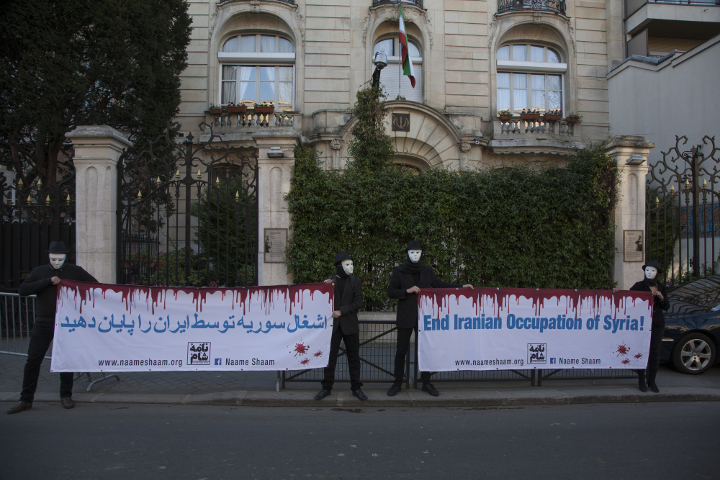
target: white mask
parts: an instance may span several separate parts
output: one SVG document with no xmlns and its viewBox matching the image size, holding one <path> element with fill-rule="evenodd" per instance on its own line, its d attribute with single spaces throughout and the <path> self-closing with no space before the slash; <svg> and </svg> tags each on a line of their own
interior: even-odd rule
<svg viewBox="0 0 720 480">
<path fill-rule="evenodd" d="M 353 265 L 353 261 L 349 259 L 342 261 L 341 265 L 342 265 L 343 269 L 347 275 L 351 275 L 353 273 L 354 269 Z"/>
<path fill-rule="evenodd" d="M 408 255 L 412 263 L 417 263 L 420 259 L 422 254 L 422 250 L 408 250 Z"/>
<path fill-rule="evenodd" d="M 67 254 L 50 253 L 49 258 L 50 264 L 53 269 L 57 270 L 61 269 L 65 262 Z"/>
<path fill-rule="evenodd" d="M 649 266 L 647 266 L 644 271 L 645 271 L 645 277 L 650 280 L 654 279 L 656 277 L 657 273 L 657 269 L 653 267 Z"/>
</svg>

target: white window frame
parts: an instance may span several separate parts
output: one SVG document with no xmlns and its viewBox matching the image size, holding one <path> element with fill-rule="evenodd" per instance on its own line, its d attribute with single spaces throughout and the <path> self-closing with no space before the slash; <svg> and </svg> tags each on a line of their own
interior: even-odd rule
<svg viewBox="0 0 720 480">
<path fill-rule="evenodd" d="M 272 103 L 279 109 L 279 96 L 280 88 L 279 67 L 292 67 L 292 105 L 289 111 L 294 111 L 295 107 L 296 87 L 296 53 L 262 52 L 222 52 L 222 46 L 218 54 L 219 67 L 218 82 L 217 104 L 222 105 L 223 74 L 222 69 L 228 66 L 236 66 L 238 70 L 242 67 L 256 67 L 255 84 L 255 102 L 259 102 L 260 74 L 260 67 L 275 67 L 275 87 L 276 97 Z M 256 50 L 260 49 L 261 36 L 272 36 L 276 38 L 276 51 L 278 47 L 280 38 L 292 42 L 289 38 L 282 35 L 272 34 L 265 32 L 246 32 L 231 36 L 225 39 L 222 44 L 223 45 L 233 38 L 238 37 L 238 47 L 240 43 L 240 37 L 254 35 L 256 36 Z M 236 84 L 235 92 L 240 92 L 240 79 L 239 70 L 235 80 Z"/>
<path fill-rule="evenodd" d="M 506 73 L 510 74 L 510 105 L 509 110 L 515 114 L 514 104 L 514 87 L 513 76 L 520 74 L 527 74 L 527 108 L 532 108 L 532 90 L 531 75 L 545 74 L 545 87 L 546 109 L 549 89 L 548 75 L 560 75 L 561 87 L 561 110 L 565 113 L 565 95 L 566 91 L 565 78 L 565 74 L 567 71 L 567 63 L 557 62 L 535 62 L 523 60 L 516 61 L 512 59 L 513 53 L 513 47 L 523 45 L 527 48 L 526 58 L 531 58 L 531 47 L 544 47 L 544 58 L 547 59 L 548 55 L 548 49 L 552 50 L 562 60 L 560 53 L 554 48 L 543 45 L 523 42 L 524 43 L 513 43 L 503 45 L 499 48 L 508 47 L 511 59 L 509 60 L 497 60 L 497 51 L 496 56 L 497 74 Z M 497 112 L 506 108 L 500 107 L 497 96 L 499 87 L 496 80 L 496 105 Z"/>
</svg>

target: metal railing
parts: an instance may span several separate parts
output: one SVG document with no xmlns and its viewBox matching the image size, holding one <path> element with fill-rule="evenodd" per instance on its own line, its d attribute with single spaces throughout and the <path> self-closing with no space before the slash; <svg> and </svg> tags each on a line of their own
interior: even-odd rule
<svg viewBox="0 0 720 480">
<path fill-rule="evenodd" d="M 10 293 L 0 292 L 0 353 L 15 355 L 27 355 L 29 341 L 34 323 L 35 313 L 35 296 L 22 297 L 16 293 Z"/>
<path fill-rule="evenodd" d="M 630 17 L 645 5 L 654 3 L 659 4 L 681 5 L 702 6 L 720 6 L 720 0 L 626 0 L 625 4 L 626 8 L 626 19 Z"/>
<path fill-rule="evenodd" d="M 503 13 L 513 11 L 544 11 L 566 15 L 566 5 L 565 0 L 500 0 L 498 7 L 498 13 Z"/>
<path fill-rule="evenodd" d="M 372 6 L 374 7 L 385 4 L 407 4 L 416 6 L 423 9 L 423 0 L 373 0 Z"/>
</svg>

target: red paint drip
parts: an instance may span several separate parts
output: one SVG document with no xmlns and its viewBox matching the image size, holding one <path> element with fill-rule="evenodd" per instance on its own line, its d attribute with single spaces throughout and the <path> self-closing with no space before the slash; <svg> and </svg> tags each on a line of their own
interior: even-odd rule
<svg viewBox="0 0 720 480">
<path fill-rule="evenodd" d="M 309 363 L 310 361 L 310 359 L 308 358 L 303 359 L 300 363 L 303 365 L 305 365 Z"/>
<path fill-rule="evenodd" d="M 630 354 L 629 353 L 630 349 L 627 345 L 623 344 L 618 345 L 618 346 L 616 350 L 617 356 Z"/>
<path fill-rule="evenodd" d="M 636 353 L 638 354 L 634 355 L 634 358 L 639 360 L 639 359 L 643 357 L 643 354 L 641 353 Z"/>
<path fill-rule="evenodd" d="M 295 345 L 295 356 L 301 355 L 305 355 L 309 350 L 309 345 L 306 345 L 302 343 L 299 343 Z"/>
<path fill-rule="evenodd" d="M 315 353 L 314 356 L 314 357 L 318 357 L 322 356 L 323 352 L 321 351 L 319 351 Z"/>
</svg>

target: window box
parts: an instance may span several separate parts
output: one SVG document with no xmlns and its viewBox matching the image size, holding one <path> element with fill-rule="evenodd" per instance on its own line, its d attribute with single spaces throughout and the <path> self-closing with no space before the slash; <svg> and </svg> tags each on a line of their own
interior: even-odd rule
<svg viewBox="0 0 720 480">
<path fill-rule="evenodd" d="M 217 115 L 221 114 L 222 112 L 222 108 L 209 108 L 208 110 L 210 114 Z"/>
<path fill-rule="evenodd" d="M 561 120 L 562 116 L 562 114 L 545 114 L 543 117 L 545 121 L 557 121 Z"/>
<path fill-rule="evenodd" d="M 520 115 L 521 119 L 526 120 L 539 120 L 540 118 L 540 113 L 521 113 Z"/>
<path fill-rule="evenodd" d="M 227 112 L 233 114 L 245 113 L 247 109 L 247 105 L 238 105 L 234 106 L 230 106 L 226 107 Z"/>
<path fill-rule="evenodd" d="M 275 106 L 255 106 L 253 111 L 257 114 L 270 114 L 274 113 Z"/>
<path fill-rule="evenodd" d="M 568 116 L 565 120 L 569 123 L 579 123 L 580 121 L 580 117 L 574 116 Z"/>
<path fill-rule="evenodd" d="M 511 119 L 512 117 L 512 115 L 499 115 L 499 118 L 503 121 L 507 121 Z"/>
</svg>

